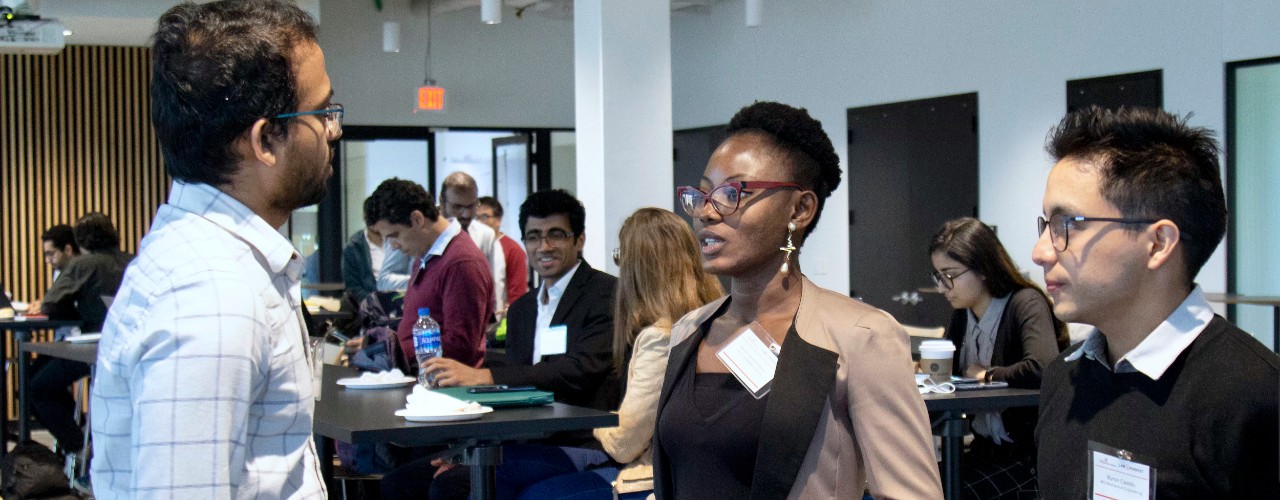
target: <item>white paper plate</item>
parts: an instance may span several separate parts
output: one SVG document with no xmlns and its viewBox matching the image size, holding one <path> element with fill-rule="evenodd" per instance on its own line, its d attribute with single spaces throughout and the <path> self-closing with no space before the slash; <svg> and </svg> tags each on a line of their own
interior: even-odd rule
<svg viewBox="0 0 1280 500">
<path fill-rule="evenodd" d="M 442 414 L 416 414 L 410 413 L 408 409 L 401 409 L 396 411 L 395 415 L 405 417 L 408 421 L 417 422 L 433 422 L 456 421 L 476 419 L 484 414 L 492 412 L 493 408 L 486 406 L 482 406 L 476 409 Z"/>
<path fill-rule="evenodd" d="M 103 334 L 99 333 L 91 333 L 89 334 L 83 334 L 76 336 L 71 336 L 64 339 L 68 342 L 75 343 L 85 343 L 98 342 Z"/>
<path fill-rule="evenodd" d="M 416 382 L 416 378 L 406 376 L 401 380 L 393 382 L 380 382 L 372 383 L 362 380 L 357 377 L 347 378 L 338 380 L 336 384 L 344 386 L 349 389 L 378 389 L 408 386 Z"/>
</svg>

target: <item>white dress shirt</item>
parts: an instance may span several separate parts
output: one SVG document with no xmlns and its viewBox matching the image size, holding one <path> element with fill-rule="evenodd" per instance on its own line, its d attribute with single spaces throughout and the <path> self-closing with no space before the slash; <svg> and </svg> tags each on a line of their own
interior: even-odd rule
<svg viewBox="0 0 1280 500">
<path fill-rule="evenodd" d="M 370 268 L 375 281 L 379 275 L 385 257 L 385 253 L 382 246 L 374 243 L 368 236 L 368 230 L 366 230 L 365 235 L 366 243 L 369 247 L 370 261 Z"/>
<path fill-rule="evenodd" d="M 485 224 L 472 221 L 467 230 L 468 234 L 480 249 L 490 264 L 492 276 L 494 281 L 494 299 L 495 311 L 506 311 L 506 270 L 505 257 L 501 245 L 497 240 L 496 232 Z M 451 219 L 456 223 L 456 219 Z"/>
<path fill-rule="evenodd" d="M 104 326 L 92 390 L 93 482 L 96 498 L 213 498 L 226 499 L 327 498 L 311 433 L 314 408 L 313 380 L 300 310 L 301 256 L 282 235 L 243 204 L 209 185 L 174 182 L 167 204 L 161 206 L 135 260 L 128 269 Z"/>
<path fill-rule="evenodd" d="M 541 288 L 536 291 L 537 314 L 535 336 L 533 346 L 532 364 L 537 364 L 541 359 L 542 355 L 540 351 L 541 338 L 551 325 L 552 320 L 564 291 L 581 264 L 581 259 L 552 286 L 546 286 L 545 281 Z"/>
<path fill-rule="evenodd" d="M 1115 373 L 1139 372 L 1154 380 L 1158 380 L 1177 358 L 1202 332 L 1213 318 L 1214 313 L 1201 288 L 1197 285 L 1178 307 L 1134 348 L 1110 366 L 1107 362 L 1108 357 L 1106 337 L 1097 327 L 1091 331 L 1081 347 L 1064 359 L 1069 362 L 1084 356 L 1105 365 Z"/>
<path fill-rule="evenodd" d="M 406 291 L 411 274 L 410 269 L 412 260 L 408 255 L 401 251 L 391 247 L 389 240 L 384 238 L 383 250 L 383 260 L 378 272 L 375 285 L 378 291 Z"/>
</svg>

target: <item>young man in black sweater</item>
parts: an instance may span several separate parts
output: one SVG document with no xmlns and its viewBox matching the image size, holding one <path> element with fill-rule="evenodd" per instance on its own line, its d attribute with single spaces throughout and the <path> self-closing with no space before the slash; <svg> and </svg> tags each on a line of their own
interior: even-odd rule
<svg viewBox="0 0 1280 500">
<path fill-rule="evenodd" d="M 1045 369 L 1037 431 L 1039 489 L 1046 499 L 1094 498 L 1094 493 L 1119 498 L 1280 498 L 1280 422 L 1277 415 L 1280 362 L 1274 352 L 1214 313 L 1194 279 L 1225 234 L 1227 210 L 1219 172 L 1219 148 L 1210 131 L 1187 126 L 1185 119 L 1152 109 L 1104 110 L 1092 107 L 1069 115 L 1052 132 L 1048 149 L 1057 161 L 1049 176 L 1033 260 L 1044 268 L 1046 286 L 1059 319 L 1096 326 L 1083 343 L 1068 350 Z"/>
</svg>

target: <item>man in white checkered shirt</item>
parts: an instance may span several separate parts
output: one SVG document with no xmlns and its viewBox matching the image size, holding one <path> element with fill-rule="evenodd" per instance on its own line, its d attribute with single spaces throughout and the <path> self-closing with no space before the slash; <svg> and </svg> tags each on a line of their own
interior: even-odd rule
<svg viewBox="0 0 1280 500">
<path fill-rule="evenodd" d="M 331 173 L 331 143 L 341 136 L 341 106 L 332 102 L 332 90 L 311 18 L 293 4 L 275 0 L 231 1 L 177 5 L 160 18 L 154 39 L 153 116 L 168 173 L 175 179 L 167 204 L 160 207 L 110 310 L 101 340 L 92 397 L 93 460 L 91 477 L 96 498 L 324 498 L 326 494 L 312 437 L 314 394 L 306 339 L 300 313 L 301 256 L 279 232 L 294 209 L 319 202 Z"/>
</svg>

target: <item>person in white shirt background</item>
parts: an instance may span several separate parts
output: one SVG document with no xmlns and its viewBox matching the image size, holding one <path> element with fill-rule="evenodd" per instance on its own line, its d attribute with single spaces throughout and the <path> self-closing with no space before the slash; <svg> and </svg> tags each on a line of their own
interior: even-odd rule
<svg viewBox="0 0 1280 500">
<path fill-rule="evenodd" d="M 507 307 L 506 300 L 506 268 L 504 255 L 501 246 L 497 241 L 497 233 L 485 224 L 472 224 L 478 205 L 478 187 L 474 178 L 464 172 L 453 172 L 444 178 L 439 197 L 440 210 L 443 216 L 450 219 L 456 219 L 480 249 L 491 265 L 491 271 L 494 281 L 494 300 L 496 317 L 500 318 L 504 315 Z"/>
</svg>

